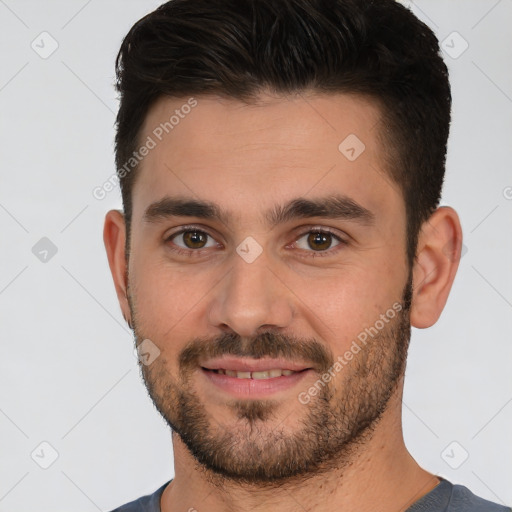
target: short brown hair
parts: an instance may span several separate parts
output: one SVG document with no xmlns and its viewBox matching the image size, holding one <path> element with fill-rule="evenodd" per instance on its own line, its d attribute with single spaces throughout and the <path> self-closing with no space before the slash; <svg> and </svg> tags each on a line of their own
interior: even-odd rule
<svg viewBox="0 0 512 512">
<path fill-rule="evenodd" d="M 354 93 L 366 95 L 377 101 L 382 111 L 382 131 L 379 135 L 389 150 L 388 172 L 403 192 L 407 217 L 407 254 L 410 265 L 414 260 L 419 230 L 439 204 L 444 176 L 446 152 L 450 121 L 451 95 L 447 68 L 440 54 L 439 43 L 433 32 L 408 9 L 392 0 L 171 0 L 137 22 L 123 40 L 116 62 L 117 89 L 120 94 L 120 108 L 117 116 L 116 165 L 118 172 L 138 147 L 140 131 L 149 109 L 161 96 L 178 97 L 217 94 L 249 102 L 265 89 L 283 95 L 309 90 L 330 93 Z M 127 249 L 128 253 L 133 187 L 137 174 L 135 170 L 119 175 L 127 229 Z"/>
</svg>

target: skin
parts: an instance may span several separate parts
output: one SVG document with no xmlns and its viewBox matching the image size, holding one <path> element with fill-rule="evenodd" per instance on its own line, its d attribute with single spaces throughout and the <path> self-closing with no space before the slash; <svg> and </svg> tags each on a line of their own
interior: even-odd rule
<svg viewBox="0 0 512 512">
<path fill-rule="evenodd" d="M 405 243 L 406 218 L 403 194 L 386 172 L 384 152 L 378 138 L 380 111 L 373 101 L 352 95 L 303 94 L 287 98 L 262 94 L 256 106 L 213 96 L 197 98 L 198 104 L 143 160 L 134 186 L 130 251 L 127 265 L 125 254 L 126 229 L 123 215 L 114 209 L 105 216 L 104 241 L 123 316 L 134 326 L 137 344 L 148 337 L 161 352 L 150 366 L 141 366 L 146 384 L 161 413 L 174 428 L 173 437 L 175 476 L 161 498 L 162 512 L 194 509 L 215 512 L 234 510 L 297 511 L 298 503 L 307 511 L 359 510 L 404 511 L 440 481 L 417 464 L 404 446 L 401 421 L 403 366 L 397 363 L 398 348 L 407 349 L 409 324 L 421 329 L 434 325 L 443 310 L 458 267 L 462 237 L 458 216 L 451 207 L 439 207 L 421 229 L 415 262 L 409 276 Z M 185 368 L 181 357 L 191 342 L 203 356 L 230 336 L 249 353 L 265 332 L 275 335 L 270 341 L 295 340 L 293 355 L 306 362 L 307 349 L 317 342 L 326 363 L 345 353 L 361 331 L 374 324 L 395 302 L 403 303 L 408 277 L 412 278 L 412 306 L 387 324 L 371 342 L 333 377 L 326 390 L 304 405 L 296 397 L 320 379 L 321 365 L 294 387 L 257 404 L 248 399 L 236 403 L 204 380 L 194 357 Z M 269 228 L 262 213 L 295 198 L 322 198 L 335 192 L 345 195 L 373 213 L 374 223 L 317 217 L 293 219 Z M 272 450 L 278 434 L 287 439 L 301 439 L 306 458 L 322 437 L 301 438 L 301 425 L 313 421 L 312 411 L 331 419 L 314 425 L 313 431 L 339 435 L 320 447 L 325 458 L 291 476 L 271 474 L 287 451 Z M 145 208 L 168 195 L 210 201 L 230 212 L 226 222 L 189 217 L 170 217 L 151 222 L 144 221 Z M 228 437 L 237 440 L 215 471 L 195 458 L 181 436 L 188 423 L 199 418 L 204 422 L 199 430 L 215 449 Z M 208 247 L 187 257 L 171 250 L 178 244 L 186 251 L 184 236 L 168 237 L 190 223 L 210 235 Z M 143 140 L 188 99 L 160 99 L 149 112 L 139 140 Z M 348 243 L 337 245 L 335 238 L 322 257 L 307 244 L 307 233 L 318 227 L 330 230 Z M 350 162 L 337 147 L 351 133 L 365 143 L 365 150 Z M 250 235 L 263 250 L 252 264 L 242 259 L 235 249 Z M 338 434 L 342 430 L 356 431 L 362 422 L 356 411 L 366 403 L 373 413 L 371 426 L 357 436 Z M 192 414 L 184 421 L 184 404 L 192 404 Z M 408 329 L 398 330 L 399 317 Z"/>
</svg>

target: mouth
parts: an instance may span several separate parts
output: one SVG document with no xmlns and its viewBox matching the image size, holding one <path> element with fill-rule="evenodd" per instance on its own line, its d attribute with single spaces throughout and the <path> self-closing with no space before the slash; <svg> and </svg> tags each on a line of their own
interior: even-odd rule
<svg viewBox="0 0 512 512">
<path fill-rule="evenodd" d="M 288 390 L 294 387 L 308 375 L 313 372 L 313 368 L 307 365 L 282 359 L 258 359 L 236 358 L 229 355 L 221 358 L 202 363 L 201 372 L 206 378 L 207 388 L 209 393 L 220 390 L 240 398 L 262 398 L 278 392 Z"/>
<path fill-rule="evenodd" d="M 274 369 L 259 371 L 241 371 L 225 369 L 221 368 L 217 369 L 209 369 L 203 367 L 203 370 L 240 379 L 254 379 L 261 380 L 279 377 L 284 376 L 289 376 L 293 374 L 302 372 L 308 370 L 309 368 L 297 371 L 286 369 Z"/>
</svg>

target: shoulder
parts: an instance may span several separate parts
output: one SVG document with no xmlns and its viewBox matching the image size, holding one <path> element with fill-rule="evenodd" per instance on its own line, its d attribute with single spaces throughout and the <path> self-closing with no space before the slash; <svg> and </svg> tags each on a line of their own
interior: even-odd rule
<svg viewBox="0 0 512 512">
<path fill-rule="evenodd" d="M 464 486 L 455 484 L 453 487 L 450 502 L 446 512 L 512 512 L 512 508 L 492 502 L 477 496 Z"/>
<path fill-rule="evenodd" d="M 160 505 L 160 499 L 164 490 L 171 480 L 164 484 L 154 492 L 145 496 L 143 496 L 135 500 L 125 504 L 111 511 L 112 512 L 161 512 Z"/>
<path fill-rule="evenodd" d="M 512 512 L 511 508 L 487 500 L 477 496 L 471 492 L 468 488 L 462 485 L 454 484 L 442 477 L 438 476 L 440 480 L 439 484 L 427 494 L 414 503 L 406 512 Z"/>
</svg>

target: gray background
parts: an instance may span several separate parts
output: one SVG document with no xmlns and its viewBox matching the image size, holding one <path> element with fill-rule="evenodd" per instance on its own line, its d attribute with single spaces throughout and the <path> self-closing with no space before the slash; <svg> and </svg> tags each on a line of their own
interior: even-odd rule
<svg viewBox="0 0 512 512">
<path fill-rule="evenodd" d="M 0 365 L 0 511 L 104 511 L 154 490 L 173 476 L 171 433 L 152 405 L 140 380 L 130 333 L 121 317 L 101 238 L 105 211 L 122 205 L 117 188 L 100 201 L 92 196 L 93 187 L 100 186 L 114 173 L 113 146 L 115 112 L 114 59 L 123 36 L 135 21 L 158 5 L 159 1 L 70 1 L 0 0 L 0 138 L 1 144 L 0 233 L 0 323 L 2 347 Z M 512 504 L 512 381 L 511 376 L 512 334 L 512 148 L 512 48 L 510 32 L 512 1 L 427 1 L 410 4 L 414 12 L 434 29 L 444 46 L 452 80 L 454 105 L 445 190 L 442 203 L 452 205 L 460 214 L 467 248 L 445 310 L 437 325 L 425 331 L 414 330 L 408 366 L 404 402 L 405 440 L 414 457 L 428 470 L 471 488 L 475 493 L 492 500 Z"/>
</svg>

